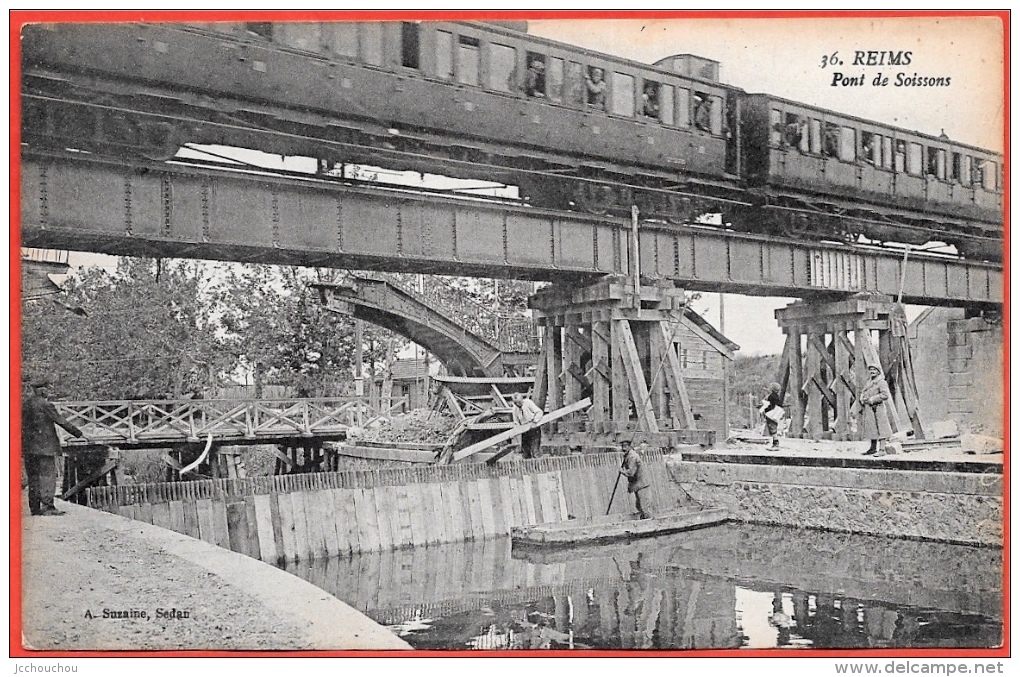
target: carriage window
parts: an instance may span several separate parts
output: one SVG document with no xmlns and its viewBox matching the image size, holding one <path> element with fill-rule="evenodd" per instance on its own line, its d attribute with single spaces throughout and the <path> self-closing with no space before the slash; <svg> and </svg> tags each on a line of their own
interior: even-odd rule
<svg viewBox="0 0 1020 677">
<path fill-rule="evenodd" d="M 809 119 L 809 151 L 813 154 L 821 154 L 822 144 L 822 131 L 821 121 L 814 119 Z"/>
<path fill-rule="evenodd" d="M 662 85 L 660 88 L 659 102 L 660 118 L 661 122 L 668 125 L 673 125 L 675 121 L 674 118 L 674 87 L 670 85 Z"/>
<path fill-rule="evenodd" d="M 436 75 L 440 78 L 448 80 L 453 78 L 452 49 L 453 51 L 453 34 L 443 31 L 436 31 Z"/>
<path fill-rule="evenodd" d="M 895 144 L 894 167 L 896 172 L 904 172 L 906 169 L 906 142 L 902 140 L 897 140 Z"/>
<path fill-rule="evenodd" d="M 507 92 L 515 90 L 513 81 L 516 65 L 516 50 L 512 47 L 493 43 L 489 45 L 490 61 L 488 70 L 489 88 L 494 90 Z"/>
<path fill-rule="evenodd" d="M 586 100 L 588 105 L 594 109 L 601 110 L 605 110 L 606 104 L 606 90 L 607 86 L 604 69 L 596 67 L 588 67 L 587 71 L 585 84 L 586 88 Z"/>
<path fill-rule="evenodd" d="M 677 126 L 684 128 L 690 128 L 690 123 L 691 99 L 689 90 L 685 88 L 677 88 L 676 119 Z"/>
<path fill-rule="evenodd" d="M 419 29 L 418 24 L 409 22 L 402 22 L 401 27 L 401 52 L 402 66 L 409 68 L 417 69 L 420 67 L 419 60 Z"/>
<path fill-rule="evenodd" d="M 640 112 L 643 116 L 658 120 L 660 116 L 660 92 L 661 86 L 659 82 L 645 80 L 643 84 Z"/>
<path fill-rule="evenodd" d="M 564 86 L 564 98 L 567 104 L 582 105 L 587 102 L 586 95 L 586 86 L 583 66 L 576 62 L 568 62 L 566 72 Z"/>
<path fill-rule="evenodd" d="M 782 112 L 773 108 L 770 112 L 770 145 L 773 147 L 781 147 L 785 144 L 783 142 L 784 132 L 784 125 L 782 121 Z"/>
<path fill-rule="evenodd" d="M 457 55 L 457 78 L 459 83 L 475 86 L 479 85 L 479 43 L 478 39 L 467 36 L 459 36 Z"/>
<path fill-rule="evenodd" d="M 635 94 L 634 90 L 635 80 L 633 76 L 614 72 L 612 75 L 612 113 L 619 115 L 632 117 L 635 112 Z"/>
<path fill-rule="evenodd" d="M 868 163 L 878 167 L 881 163 L 880 152 L 881 154 L 881 144 L 880 137 L 872 132 L 866 131 L 862 131 L 861 136 L 861 159 Z"/>
<path fill-rule="evenodd" d="M 922 168 L 923 150 L 921 145 L 916 143 L 909 143 L 907 170 L 910 175 L 921 176 L 922 174 Z"/>
<path fill-rule="evenodd" d="M 828 157 L 839 157 L 840 153 L 840 130 L 838 125 L 826 122 L 823 125 L 824 134 L 823 139 L 823 154 Z"/>
<path fill-rule="evenodd" d="M 526 69 L 525 74 L 524 89 L 526 96 L 533 98 L 544 98 L 546 94 L 546 56 L 542 54 L 534 52 L 527 52 L 526 59 Z"/>
<path fill-rule="evenodd" d="M 928 174 L 932 175 L 941 180 L 946 180 L 947 158 L 946 150 L 935 148 L 928 148 Z"/>
<path fill-rule="evenodd" d="M 951 157 L 950 172 L 950 179 L 958 183 L 961 177 L 962 163 L 962 157 L 960 153 L 953 152 Z"/>
<path fill-rule="evenodd" d="M 358 54 L 358 24 L 347 22 L 337 22 L 339 23 L 323 24 L 326 36 L 324 42 L 329 49 L 338 56 L 357 58 Z"/>
<path fill-rule="evenodd" d="M 563 59 L 550 57 L 547 70 L 546 87 L 547 96 L 553 101 L 558 102 L 562 101 L 562 93 L 564 70 L 564 63 Z"/>
<path fill-rule="evenodd" d="M 279 43 L 292 48 L 312 52 L 320 52 L 320 23 L 281 23 L 275 25 L 275 38 Z"/>
<path fill-rule="evenodd" d="M 848 127 L 843 127 L 840 134 L 839 159 L 848 162 L 854 162 L 856 159 L 856 129 Z"/>
<path fill-rule="evenodd" d="M 997 188 L 997 180 L 998 176 L 996 163 L 989 160 L 983 162 L 981 166 L 983 178 L 983 186 L 988 191 L 995 191 Z"/>
<path fill-rule="evenodd" d="M 721 134 L 722 122 L 721 100 L 717 97 L 710 97 L 707 93 L 695 91 L 693 105 L 694 113 L 694 123 L 695 127 L 701 130 L 715 134 Z"/>
<path fill-rule="evenodd" d="M 383 65 L 382 44 L 383 35 L 382 30 L 382 24 L 377 22 L 367 22 L 361 24 L 361 57 L 364 62 L 373 65 L 379 66 Z"/>
<path fill-rule="evenodd" d="M 893 169 L 894 163 L 894 159 L 892 149 L 892 138 L 888 136 L 882 136 L 882 166 L 886 169 Z"/>
</svg>

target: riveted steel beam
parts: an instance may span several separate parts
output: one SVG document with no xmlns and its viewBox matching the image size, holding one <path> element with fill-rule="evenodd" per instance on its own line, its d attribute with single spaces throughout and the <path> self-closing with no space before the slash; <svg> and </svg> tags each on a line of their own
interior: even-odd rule
<svg viewBox="0 0 1020 677">
<path fill-rule="evenodd" d="M 606 274 L 624 274 L 629 270 L 629 220 L 540 210 L 518 205 L 416 193 L 397 189 L 352 187 L 335 182 L 162 163 L 141 164 L 81 156 L 26 155 L 21 163 L 21 245 L 125 255 L 198 258 L 373 270 L 406 271 L 559 281 L 587 280 Z M 902 285 L 904 302 L 939 305 L 997 305 L 1003 302 L 1003 270 L 998 264 L 919 254 L 907 256 L 886 250 L 781 240 L 748 232 L 643 222 L 640 227 L 641 272 L 645 277 L 672 279 L 685 289 L 774 296 L 807 297 L 869 292 L 898 296 Z"/>
</svg>

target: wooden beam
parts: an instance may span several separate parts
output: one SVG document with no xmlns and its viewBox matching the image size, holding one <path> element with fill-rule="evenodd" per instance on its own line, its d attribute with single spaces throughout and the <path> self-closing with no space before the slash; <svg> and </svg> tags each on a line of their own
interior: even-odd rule
<svg viewBox="0 0 1020 677">
<path fill-rule="evenodd" d="M 589 416 L 598 421 L 604 421 L 609 418 L 611 371 L 609 365 L 610 349 L 609 345 L 610 335 L 610 329 L 607 323 L 598 323 L 591 325 L 593 371 L 590 375 L 592 382 L 592 394 L 593 406 Z"/>
<path fill-rule="evenodd" d="M 545 408 L 547 396 L 546 367 L 546 360 L 544 352 L 547 347 L 543 345 L 543 353 L 539 355 L 534 376 L 534 382 L 532 392 L 532 399 L 540 408 Z"/>
<path fill-rule="evenodd" d="M 611 372 L 612 420 L 618 423 L 629 424 L 630 416 L 630 390 L 625 370 L 622 343 L 619 334 L 619 326 L 621 321 L 608 322 L 611 327 L 610 339 L 611 359 Z"/>
<path fill-rule="evenodd" d="M 822 398 L 820 388 L 814 387 L 822 380 L 820 373 L 822 362 L 821 356 L 817 349 L 815 337 L 808 335 L 807 352 L 805 370 L 805 381 L 802 388 L 807 397 L 808 432 L 811 437 L 816 439 L 820 438 L 822 431 Z"/>
<path fill-rule="evenodd" d="M 625 374 L 639 425 L 639 429 L 645 432 L 658 433 L 658 427 L 650 400 L 650 395 L 629 321 L 615 321 L 614 334 L 618 335 Z"/>
<path fill-rule="evenodd" d="M 663 339 L 664 353 L 666 360 L 664 364 L 666 383 L 681 411 L 674 413 L 683 425 L 684 429 L 691 430 L 695 428 L 695 422 L 689 396 L 683 378 L 679 358 L 671 338 L 667 333 L 666 326 L 660 323 L 659 330 Z"/>
<path fill-rule="evenodd" d="M 503 395 L 495 384 L 491 384 L 491 391 L 494 402 L 496 405 L 505 409 L 510 407 L 509 403 L 506 400 Z"/>
<path fill-rule="evenodd" d="M 658 420 L 668 420 L 667 403 L 664 390 L 665 386 L 664 371 L 667 358 L 664 352 L 666 348 L 663 332 L 652 326 L 647 333 L 650 358 L 649 362 L 651 371 L 650 392 L 651 405 L 655 416 Z"/>
<path fill-rule="evenodd" d="M 560 380 L 560 375 L 562 368 L 562 349 L 560 331 L 559 327 L 546 327 L 545 332 L 546 349 L 545 354 L 546 360 L 547 400 L 546 405 L 554 409 L 559 408 L 563 403 L 562 384 Z"/>
<path fill-rule="evenodd" d="M 804 432 L 804 421 L 805 411 L 803 395 L 803 368 L 800 333 L 795 330 L 791 329 L 787 346 L 789 350 L 789 391 L 791 395 L 791 420 L 790 435 L 801 438 Z"/>
<path fill-rule="evenodd" d="M 92 473 L 85 478 L 81 480 L 61 495 L 62 500 L 67 500 L 76 495 L 84 488 L 101 477 L 114 470 L 118 467 L 118 460 L 108 460 L 99 470 Z"/>
<path fill-rule="evenodd" d="M 574 412 L 585 408 L 591 405 L 591 398 L 587 398 L 560 408 L 543 416 L 539 421 L 526 423 L 515 427 L 462 449 L 454 454 L 454 461 L 458 461 L 528 431 L 546 424 Z"/>
<path fill-rule="evenodd" d="M 452 415 L 459 420 L 463 420 L 465 415 L 451 390 L 444 385 L 441 390 L 441 396 L 447 402 L 447 407 Z"/>
</svg>

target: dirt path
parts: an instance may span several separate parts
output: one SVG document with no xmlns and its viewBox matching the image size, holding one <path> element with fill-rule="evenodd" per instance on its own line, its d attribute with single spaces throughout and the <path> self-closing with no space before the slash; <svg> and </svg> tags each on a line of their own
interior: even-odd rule
<svg viewBox="0 0 1020 677">
<path fill-rule="evenodd" d="M 23 616 L 22 631 L 24 648 L 42 650 L 231 650 L 392 649 L 407 648 L 403 642 L 353 609 L 306 583 L 268 565 L 162 529 L 76 506 L 57 503 L 69 513 L 60 517 L 23 517 Z"/>
</svg>

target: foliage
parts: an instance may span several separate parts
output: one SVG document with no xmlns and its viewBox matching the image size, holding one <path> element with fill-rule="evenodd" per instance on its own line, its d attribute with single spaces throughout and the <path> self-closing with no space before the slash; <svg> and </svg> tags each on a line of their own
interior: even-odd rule
<svg viewBox="0 0 1020 677">
<path fill-rule="evenodd" d="M 68 305 L 81 307 L 88 315 L 81 317 L 46 298 L 24 304 L 22 316 L 22 356 L 26 378 L 45 377 L 53 382 L 52 391 L 56 398 L 91 399 L 122 399 L 182 396 L 209 386 L 227 365 L 209 310 L 202 297 L 206 283 L 196 262 L 121 259 L 114 274 L 101 269 L 89 269 L 65 282 Z"/>
</svg>

